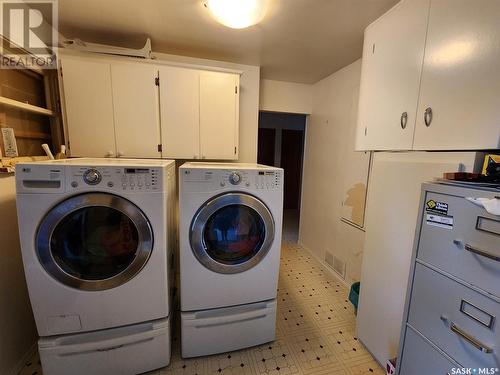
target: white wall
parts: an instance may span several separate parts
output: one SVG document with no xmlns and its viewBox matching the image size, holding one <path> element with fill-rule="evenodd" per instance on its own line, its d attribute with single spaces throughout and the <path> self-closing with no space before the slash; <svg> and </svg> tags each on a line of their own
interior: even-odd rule
<svg viewBox="0 0 500 375">
<path fill-rule="evenodd" d="M 25 354 L 32 348 L 36 341 L 36 330 L 33 318 L 24 275 L 19 241 L 15 200 L 15 178 L 11 175 L 0 175 L 0 374 L 10 374 L 19 370 L 18 365 L 23 364 Z"/>
<path fill-rule="evenodd" d="M 260 85 L 260 110 L 266 111 L 292 113 L 309 114 L 312 112 L 312 91 L 313 85 L 297 83 L 272 80 L 262 79 Z"/>
<path fill-rule="evenodd" d="M 260 66 L 245 65 L 219 61 L 189 57 L 159 53 L 153 53 L 158 60 L 164 60 L 209 66 L 220 67 L 230 69 L 239 70 L 243 72 L 240 79 L 240 105 L 239 109 L 240 117 L 239 148 L 239 162 L 246 162 L 251 163 L 257 161 L 258 114 L 259 112 L 259 96 L 260 74 Z"/>
<path fill-rule="evenodd" d="M 340 221 L 345 191 L 344 177 L 350 167 L 346 161 L 346 155 L 354 152 L 354 140 L 356 120 L 355 111 L 357 107 L 361 66 L 361 59 L 322 80 L 313 86 L 312 113 L 309 117 L 306 129 L 306 141 L 299 242 L 321 260 L 324 259 L 325 251 L 331 252 L 346 263 L 346 280 L 348 284 L 360 278 L 362 251 L 364 244 L 364 231 Z"/>
</svg>

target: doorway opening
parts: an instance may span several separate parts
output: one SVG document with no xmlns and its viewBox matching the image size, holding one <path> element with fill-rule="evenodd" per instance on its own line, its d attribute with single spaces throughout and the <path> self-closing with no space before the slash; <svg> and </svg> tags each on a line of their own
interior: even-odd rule
<svg viewBox="0 0 500 375">
<path fill-rule="evenodd" d="M 258 163 L 283 168 L 284 170 L 284 199 L 283 238 L 288 241 L 297 242 L 299 229 L 303 164 L 306 122 L 307 115 L 269 112 L 260 111 L 259 116 L 258 147 L 258 153 L 257 155 Z"/>
</svg>

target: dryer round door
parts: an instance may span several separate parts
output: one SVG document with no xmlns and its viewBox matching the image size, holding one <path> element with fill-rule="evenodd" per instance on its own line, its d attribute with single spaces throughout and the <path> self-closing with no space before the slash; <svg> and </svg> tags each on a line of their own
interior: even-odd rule
<svg viewBox="0 0 500 375">
<path fill-rule="evenodd" d="M 134 277 L 147 263 L 153 248 L 153 235 L 150 223 L 144 214 L 136 205 L 125 199 L 115 195 L 103 193 L 88 193 L 71 197 L 52 208 L 43 219 L 39 225 L 36 237 L 36 249 L 39 260 L 46 271 L 57 280 L 65 285 L 82 290 L 106 290 L 122 285 Z"/>
<path fill-rule="evenodd" d="M 273 218 L 267 206 L 255 197 L 242 193 L 226 193 L 207 202 L 198 210 L 191 224 L 190 239 L 191 247 L 196 258 L 207 268 L 215 272 L 229 274 L 243 272 L 257 265 L 269 251 L 274 240 L 275 226 Z"/>
</svg>

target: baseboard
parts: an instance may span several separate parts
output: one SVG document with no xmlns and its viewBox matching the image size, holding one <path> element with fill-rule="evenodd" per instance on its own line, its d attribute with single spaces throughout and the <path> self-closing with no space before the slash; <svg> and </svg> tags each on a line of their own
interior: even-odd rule
<svg viewBox="0 0 500 375">
<path fill-rule="evenodd" d="M 26 362 L 27 362 L 33 357 L 37 350 L 37 341 L 35 341 L 25 354 L 23 356 L 11 370 L 6 374 L 13 375 L 17 375 L 25 366 Z"/>
<path fill-rule="evenodd" d="M 328 264 L 322 259 L 318 256 L 302 243 L 299 238 L 298 244 L 311 255 L 314 259 L 318 261 L 329 274 L 333 276 L 333 278 L 342 284 L 348 289 L 352 288 L 351 287 L 347 280 L 342 279 Z"/>
</svg>

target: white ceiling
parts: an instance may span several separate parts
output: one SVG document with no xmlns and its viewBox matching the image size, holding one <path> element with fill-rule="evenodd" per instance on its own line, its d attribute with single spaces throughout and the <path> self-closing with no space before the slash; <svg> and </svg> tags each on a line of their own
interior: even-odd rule
<svg viewBox="0 0 500 375">
<path fill-rule="evenodd" d="M 258 25 L 242 30 L 229 29 L 219 24 L 213 19 L 201 0 L 59 0 L 59 31 L 68 38 L 79 38 L 85 41 L 111 44 L 135 48 L 142 47 L 146 36 L 151 37 L 154 51 L 254 65 L 261 65 L 263 78 L 294 82 L 314 83 L 361 57 L 364 28 L 399 0 L 271 0 L 271 8 L 264 20 Z"/>
</svg>

